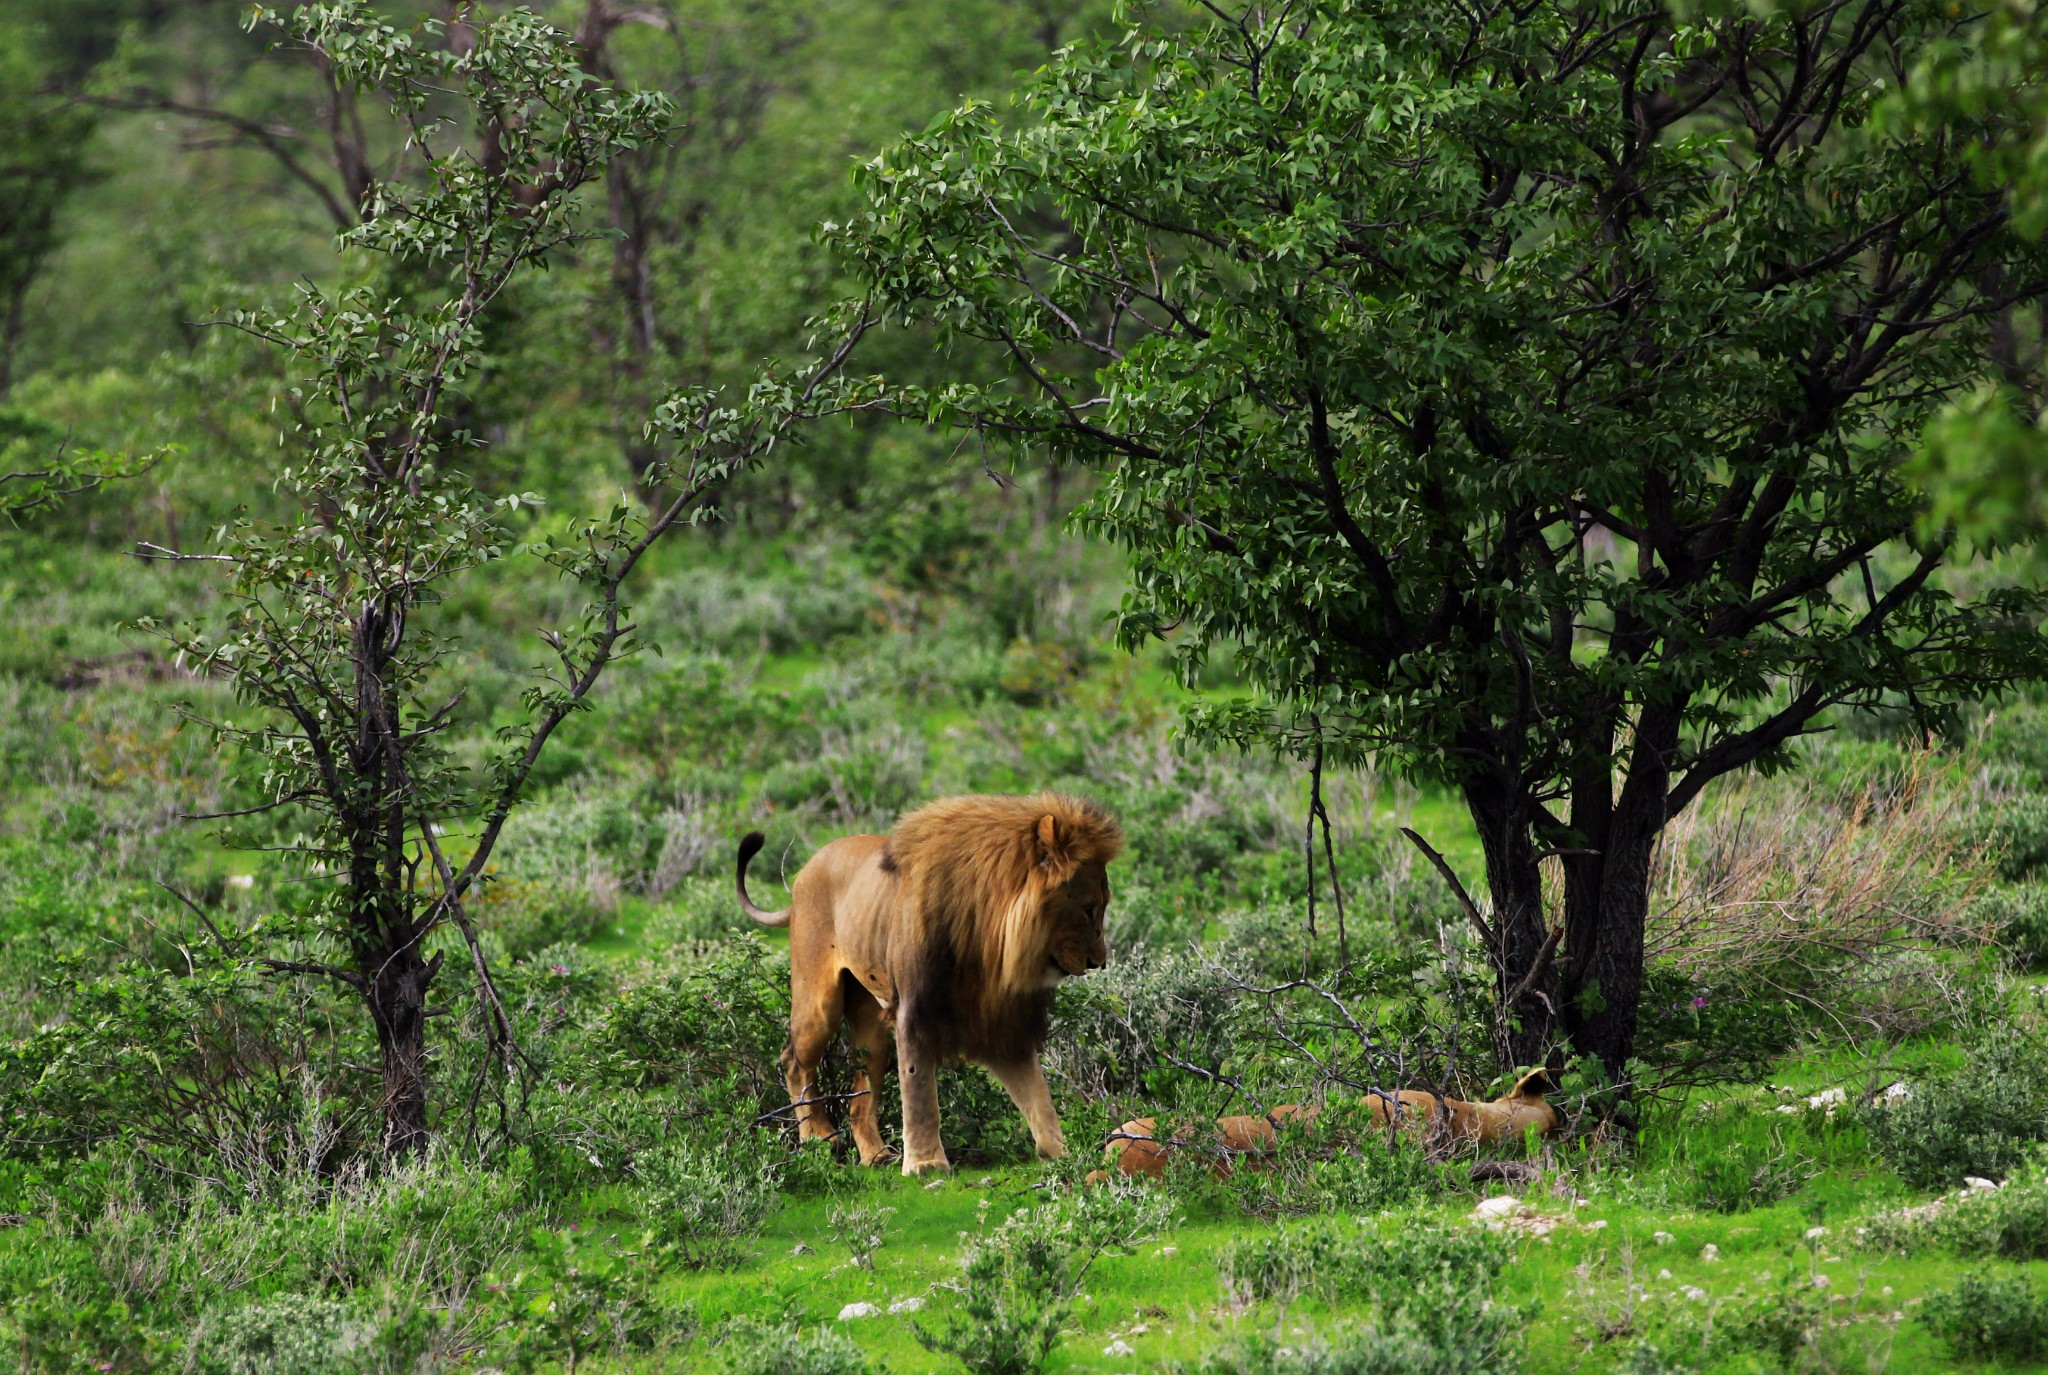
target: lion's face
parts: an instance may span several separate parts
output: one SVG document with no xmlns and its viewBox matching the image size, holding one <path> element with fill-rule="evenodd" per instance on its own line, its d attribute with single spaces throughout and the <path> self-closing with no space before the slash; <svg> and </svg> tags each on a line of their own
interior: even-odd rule
<svg viewBox="0 0 2048 1375">
<path fill-rule="evenodd" d="M 1110 893 L 1105 864 L 1091 861 L 1080 866 L 1068 881 L 1047 893 L 1042 911 L 1047 937 L 1046 987 L 1055 986 L 1065 978 L 1081 976 L 1107 963 L 1108 955 L 1103 924 Z"/>
</svg>

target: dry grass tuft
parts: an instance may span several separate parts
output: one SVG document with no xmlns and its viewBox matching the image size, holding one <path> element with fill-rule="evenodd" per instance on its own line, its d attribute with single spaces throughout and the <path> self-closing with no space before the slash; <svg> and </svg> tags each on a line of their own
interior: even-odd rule
<svg viewBox="0 0 2048 1375">
<path fill-rule="evenodd" d="M 1995 934 L 1972 914 L 1971 900 L 1989 879 L 1988 855 L 1960 824 L 1970 802 L 1965 784 L 1924 758 L 1883 787 L 1825 790 L 1795 778 L 1745 779 L 1671 822 L 1653 866 L 1647 954 L 1698 980 L 1772 991 L 1805 1004 L 1851 1031 L 1857 1023 L 1882 1035 L 1906 1034 L 1940 1021 L 1955 1010 L 1960 988 L 1927 947 L 1988 944 Z"/>
</svg>

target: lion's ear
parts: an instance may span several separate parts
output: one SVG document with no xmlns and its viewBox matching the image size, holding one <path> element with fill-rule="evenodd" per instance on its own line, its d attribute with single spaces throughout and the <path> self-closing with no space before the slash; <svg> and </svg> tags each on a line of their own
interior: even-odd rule
<svg viewBox="0 0 2048 1375">
<path fill-rule="evenodd" d="M 1056 862 L 1061 856 L 1064 849 L 1064 841 L 1057 818 L 1050 813 L 1041 817 L 1037 824 L 1036 833 L 1040 848 L 1039 862 L 1044 865 Z"/>
</svg>

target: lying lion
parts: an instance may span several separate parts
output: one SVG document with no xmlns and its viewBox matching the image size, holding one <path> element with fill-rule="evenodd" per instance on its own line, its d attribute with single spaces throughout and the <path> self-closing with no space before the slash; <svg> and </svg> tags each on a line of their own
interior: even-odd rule
<svg viewBox="0 0 2048 1375">
<path fill-rule="evenodd" d="M 1537 1069 L 1521 1077 L 1507 1096 L 1487 1103 L 1445 1098 L 1425 1091 L 1401 1090 L 1391 1095 L 1373 1092 L 1366 1099 L 1373 1121 L 1384 1128 L 1398 1114 L 1398 1128 L 1433 1150 L 1447 1151 L 1518 1139 L 1531 1127 L 1547 1137 L 1562 1127 L 1561 1114 L 1541 1095 L 1551 1084 L 1547 1070 Z M 1279 1126 L 1289 1123 L 1311 1124 L 1322 1114 L 1320 1106 L 1281 1104 L 1266 1115 L 1230 1115 L 1217 1119 L 1209 1148 L 1219 1156 L 1218 1170 L 1227 1173 L 1230 1161 L 1243 1156 L 1265 1156 L 1275 1149 Z M 1174 1149 L 1194 1142 L 1158 1135 L 1156 1118 L 1141 1118 L 1124 1123 L 1105 1145 L 1105 1153 L 1123 1176 L 1162 1176 Z"/>
</svg>

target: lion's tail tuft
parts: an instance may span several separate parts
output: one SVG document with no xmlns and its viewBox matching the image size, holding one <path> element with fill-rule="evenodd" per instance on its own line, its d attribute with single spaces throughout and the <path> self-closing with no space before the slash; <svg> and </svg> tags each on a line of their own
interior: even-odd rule
<svg viewBox="0 0 2048 1375">
<path fill-rule="evenodd" d="M 779 912 L 772 912 L 759 908 L 749 897 L 746 886 L 746 871 L 752 859 L 766 844 L 764 833 L 756 831 L 747 834 L 740 842 L 736 873 L 736 890 L 741 907 L 750 918 L 761 925 L 772 927 L 786 927 L 790 921 L 793 908 L 786 908 Z"/>
</svg>

